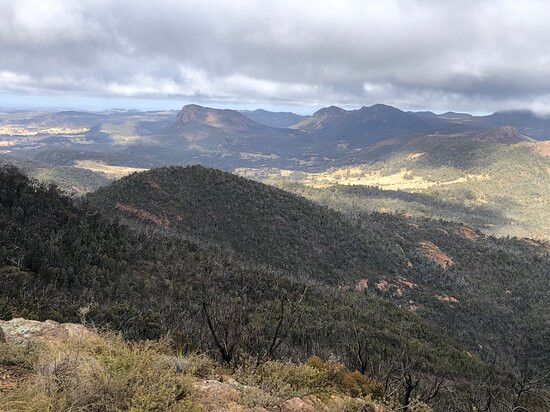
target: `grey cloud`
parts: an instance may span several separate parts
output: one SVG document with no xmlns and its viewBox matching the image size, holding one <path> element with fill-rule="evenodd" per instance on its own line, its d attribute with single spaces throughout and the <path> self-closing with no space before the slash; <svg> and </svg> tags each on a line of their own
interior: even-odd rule
<svg viewBox="0 0 550 412">
<path fill-rule="evenodd" d="M 544 1 L 482 0 L 478 1 L 394 0 L 369 1 L 355 0 L 254 1 L 250 0 L 122 1 L 0 0 L 0 91 L 6 93 L 47 94 L 64 93 L 98 96 L 164 97 L 233 102 L 284 102 L 288 104 L 326 105 L 330 104 L 357 105 L 384 102 L 414 109 L 433 108 L 481 111 L 525 107 L 546 111 L 550 108 L 550 33 L 547 27 L 550 11 Z"/>
</svg>

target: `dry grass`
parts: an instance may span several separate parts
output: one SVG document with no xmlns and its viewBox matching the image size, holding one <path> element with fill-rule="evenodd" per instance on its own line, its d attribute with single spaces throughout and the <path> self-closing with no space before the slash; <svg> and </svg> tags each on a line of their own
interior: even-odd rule
<svg viewBox="0 0 550 412">
<path fill-rule="evenodd" d="M 118 411 L 122 410 L 141 411 L 196 411 L 200 409 L 194 398 L 193 379 L 191 375 L 180 371 L 167 356 L 163 354 L 164 349 L 160 343 L 127 343 L 116 337 L 97 337 L 54 344 L 43 344 L 30 349 L 18 349 L 11 344 L 0 344 L 0 361 L 4 364 L 12 363 L 26 366 L 29 373 L 25 380 L 18 383 L 16 388 L 0 394 L 0 411 Z M 26 358 L 32 361 L 22 361 L 21 350 L 28 350 Z"/>
<path fill-rule="evenodd" d="M 302 184 L 315 188 L 327 188 L 336 185 L 357 185 L 374 186 L 389 190 L 421 191 L 430 188 L 491 179 L 488 175 L 467 174 L 454 179 L 443 181 L 426 179 L 421 176 L 414 175 L 412 171 L 402 167 L 398 172 L 390 174 L 383 174 L 381 170 L 367 170 L 360 166 L 341 168 L 324 172 L 312 173 L 282 169 L 263 169 L 243 168 L 235 169 L 235 173 L 245 177 L 270 181 L 277 181 L 281 178 L 293 180 L 295 177 Z M 422 153 L 416 153 L 409 156 L 414 156 L 413 160 L 422 156 Z"/>
<path fill-rule="evenodd" d="M 120 166 L 110 165 L 100 162 L 92 160 L 78 160 L 80 161 L 75 161 L 74 166 L 78 168 L 86 169 L 95 172 L 100 172 L 106 174 L 108 178 L 114 179 L 118 179 L 135 172 L 141 172 L 149 169 L 128 167 L 124 166 Z"/>
</svg>

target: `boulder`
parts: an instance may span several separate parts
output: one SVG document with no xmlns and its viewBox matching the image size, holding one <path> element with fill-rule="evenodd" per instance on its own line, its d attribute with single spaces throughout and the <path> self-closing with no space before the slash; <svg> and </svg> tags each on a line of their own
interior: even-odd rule
<svg viewBox="0 0 550 412">
<path fill-rule="evenodd" d="M 319 398 L 313 395 L 309 395 L 302 398 L 295 397 L 288 400 L 282 403 L 279 407 L 280 412 L 328 412 L 328 408 L 321 402 Z"/>
<path fill-rule="evenodd" d="M 234 410 L 241 400 L 241 392 L 235 387 L 233 385 L 215 380 L 204 380 L 197 383 L 195 386 L 202 399 L 203 406 L 208 410 L 227 411 Z"/>
<path fill-rule="evenodd" d="M 68 323 L 60 323 L 49 320 L 44 321 L 44 322 L 20 318 L 16 318 L 9 321 L 0 321 L 0 330 L 2 330 L 2 335 L 7 342 L 14 342 L 24 344 L 34 343 L 39 341 L 54 342 L 64 342 L 73 339 L 77 339 L 89 337 L 95 334 L 83 325 Z"/>
</svg>

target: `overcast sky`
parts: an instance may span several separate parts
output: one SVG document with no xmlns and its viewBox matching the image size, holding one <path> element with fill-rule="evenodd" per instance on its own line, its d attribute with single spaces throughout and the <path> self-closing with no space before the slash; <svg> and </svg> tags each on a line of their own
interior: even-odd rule
<svg viewBox="0 0 550 412">
<path fill-rule="evenodd" d="M 348 107 L 385 103 L 412 110 L 488 112 L 522 107 L 550 113 L 550 6 L 547 1 L 467 0 L 355 0 L 230 0 L 226 1 L 194 0 L 117 1 L 113 0 L 0 0 L 0 106 L 104 107 L 173 108 L 192 102 L 219 107 L 261 107 L 273 109 L 290 109 L 304 113 L 332 104 Z"/>
</svg>

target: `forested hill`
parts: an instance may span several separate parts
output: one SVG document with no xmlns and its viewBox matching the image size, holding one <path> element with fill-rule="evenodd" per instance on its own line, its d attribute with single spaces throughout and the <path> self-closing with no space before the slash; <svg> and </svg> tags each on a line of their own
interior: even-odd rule
<svg viewBox="0 0 550 412">
<path fill-rule="evenodd" d="M 232 249 L 255 261 L 292 272 L 305 273 L 333 284 L 349 282 L 378 273 L 391 274 L 406 266 L 406 260 L 392 252 L 392 246 L 384 243 L 386 239 L 363 232 L 356 223 L 346 218 L 341 214 L 290 193 L 214 169 L 197 166 L 187 167 L 167 167 L 127 177 L 97 191 L 87 198 L 91 204 L 106 213 L 150 223 L 200 240 L 211 241 Z"/>
<path fill-rule="evenodd" d="M 399 395 L 404 388 L 400 373 L 412 373 L 427 390 L 433 379 L 446 379 L 449 387 L 429 402 L 458 402 L 454 391 L 460 390 L 460 402 L 469 405 L 468 391 L 476 388 L 479 378 L 488 389 L 511 384 L 511 374 L 500 378 L 494 370 L 417 316 L 385 300 L 359 290 L 328 287 L 320 283 L 307 281 L 297 273 L 290 275 L 248 261 L 230 252 L 189 242 L 178 237 L 133 230 L 124 224 L 106 219 L 90 206 L 75 204 L 56 189 L 34 183 L 12 168 L 0 169 L 0 318 L 26 317 L 31 319 L 82 322 L 117 330 L 134 339 L 158 338 L 169 332 L 174 342 L 189 350 L 204 349 L 233 367 L 251 356 L 267 359 L 283 357 L 304 360 L 310 355 L 337 356 L 352 370 L 359 369 L 377 379 L 391 378 L 387 390 Z M 217 346 L 207 325 L 209 318 L 213 329 L 224 335 L 224 351 Z M 361 348 L 369 347 L 368 357 Z"/>
<path fill-rule="evenodd" d="M 549 302 L 548 290 L 550 259 L 546 244 L 512 239 L 496 239 L 462 225 L 440 221 L 420 220 L 382 214 L 361 215 L 353 219 L 284 191 L 212 169 L 196 166 L 163 168 L 129 176 L 88 196 L 90 203 L 104 212 L 160 228 L 165 231 L 227 246 L 260 264 L 268 264 L 293 274 L 305 274 L 314 279 L 349 288 L 358 287 L 391 300 L 425 318 L 489 359 L 503 359 L 546 367 L 550 358 L 546 343 L 550 336 L 544 308 Z"/>
</svg>

